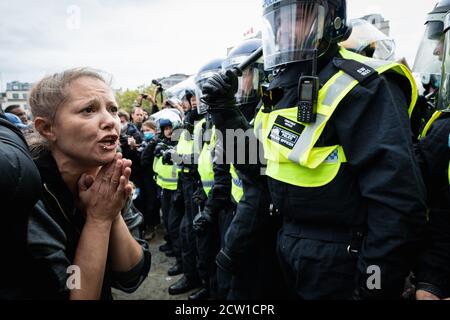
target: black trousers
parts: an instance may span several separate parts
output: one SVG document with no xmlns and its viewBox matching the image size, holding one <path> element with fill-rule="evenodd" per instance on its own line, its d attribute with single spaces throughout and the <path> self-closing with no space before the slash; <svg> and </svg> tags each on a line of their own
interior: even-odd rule
<svg viewBox="0 0 450 320">
<path fill-rule="evenodd" d="M 284 223 L 283 227 L 280 231 L 278 238 L 278 252 L 281 268 L 285 279 L 292 293 L 298 298 L 308 300 L 335 300 L 350 299 L 355 286 L 355 276 L 357 272 L 357 260 L 348 253 L 347 250 L 350 240 L 343 237 L 341 240 L 333 238 L 330 232 L 324 231 L 323 235 L 316 231 L 306 230 L 300 226 L 289 223 Z"/>
<path fill-rule="evenodd" d="M 216 299 L 225 299 L 229 288 L 229 282 L 230 278 L 225 274 L 218 276 L 218 272 L 215 261 L 216 257 L 222 246 L 225 233 L 232 219 L 234 208 L 230 207 L 219 211 L 216 221 L 208 226 L 204 234 L 197 235 L 197 242 L 198 254 L 197 265 L 201 278 L 208 288 L 212 297 Z"/>
<path fill-rule="evenodd" d="M 172 245 L 172 243 L 169 232 L 169 217 L 172 205 L 172 201 L 173 195 L 175 191 L 174 191 L 167 189 L 162 189 L 161 198 L 161 202 L 162 220 L 166 231 L 166 235 L 164 238 L 169 245 Z"/>
<path fill-rule="evenodd" d="M 182 219 L 180 226 L 181 249 L 181 253 L 184 275 L 189 278 L 197 280 L 200 278 L 197 268 L 197 255 L 198 257 L 196 239 L 193 229 L 193 221 L 194 217 L 198 211 L 198 208 L 193 204 L 192 199 L 197 182 L 194 176 L 187 174 L 180 174 L 181 184 L 183 192 L 184 205 L 185 213 Z"/>
<path fill-rule="evenodd" d="M 216 274 L 215 278 L 216 282 L 211 284 L 212 290 L 213 298 L 220 300 L 225 300 L 230 290 L 231 280 L 232 278 L 230 274 L 217 267 L 215 263 L 215 258 L 213 259 L 214 266 L 216 270 Z M 223 210 L 219 216 L 219 225 L 220 245 L 219 249 L 223 247 L 225 242 L 225 235 L 229 227 L 234 216 L 235 209 L 235 205 L 233 203 L 228 210 Z M 217 257 L 218 252 L 216 252 Z"/>
<path fill-rule="evenodd" d="M 168 232 L 177 263 L 182 264 L 182 258 L 181 233 L 180 226 L 185 213 L 184 198 L 180 189 L 176 191 L 172 192 L 171 204 L 168 216 L 167 227 Z M 181 183 L 178 187 L 181 188 Z"/>
<path fill-rule="evenodd" d="M 227 297 L 228 300 L 255 300 L 262 299 L 281 300 L 294 298 L 284 282 L 283 274 L 277 256 L 277 236 L 282 224 L 280 215 L 270 216 L 268 211 L 264 213 L 269 216 L 259 231 L 254 235 L 255 239 L 254 243 L 249 247 L 246 255 L 241 261 L 239 272 L 231 277 L 231 281 L 229 293 Z"/>
<path fill-rule="evenodd" d="M 136 208 L 141 211 L 144 217 L 144 224 L 143 228 L 156 226 L 160 224 L 160 210 L 161 206 L 159 194 L 160 190 L 156 184 L 152 179 L 146 179 L 142 185 L 140 189 L 140 195 L 135 201 Z"/>
</svg>

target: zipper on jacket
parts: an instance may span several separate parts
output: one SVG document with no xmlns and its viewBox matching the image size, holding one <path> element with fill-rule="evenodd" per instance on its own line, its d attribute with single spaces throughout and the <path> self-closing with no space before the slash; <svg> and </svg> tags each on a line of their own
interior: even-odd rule
<svg viewBox="0 0 450 320">
<path fill-rule="evenodd" d="M 72 225 L 79 234 L 81 234 L 80 230 L 78 230 L 78 229 L 68 217 L 60 204 L 57 198 L 49 189 L 46 184 L 47 183 L 44 183 L 44 187 L 49 194 L 51 195 L 56 202 L 60 210 L 64 217 L 70 225 Z"/>
</svg>

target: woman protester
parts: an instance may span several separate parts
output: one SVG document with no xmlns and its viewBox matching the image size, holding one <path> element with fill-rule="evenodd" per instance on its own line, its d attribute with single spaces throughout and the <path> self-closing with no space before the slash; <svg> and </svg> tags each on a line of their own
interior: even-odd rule
<svg viewBox="0 0 450 320">
<path fill-rule="evenodd" d="M 150 269 L 151 257 L 148 244 L 139 238 L 139 225 L 143 222 L 142 214 L 132 207 L 130 197 L 133 188 L 129 182 L 131 161 L 125 159 L 117 152 L 120 130 L 117 104 L 112 91 L 100 74 L 90 69 L 72 69 L 43 78 L 33 87 L 30 97 L 30 104 L 34 119 L 34 126 L 40 138 L 30 142 L 30 147 L 42 179 L 43 196 L 30 218 L 28 232 L 28 246 L 33 259 L 33 289 L 32 298 L 49 299 L 112 299 L 111 288 L 116 288 L 128 293 L 135 291 L 146 277 Z"/>
</svg>

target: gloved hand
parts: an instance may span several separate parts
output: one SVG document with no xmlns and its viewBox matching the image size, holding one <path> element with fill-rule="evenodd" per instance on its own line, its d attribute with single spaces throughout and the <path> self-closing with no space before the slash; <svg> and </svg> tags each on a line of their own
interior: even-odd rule
<svg viewBox="0 0 450 320">
<path fill-rule="evenodd" d="M 198 235 L 204 235 L 207 231 L 210 226 L 214 223 L 214 218 L 212 214 L 207 210 L 202 211 L 204 212 L 199 212 L 195 217 L 193 221 L 193 228 L 194 232 Z"/>
<path fill-rule="evenodd" d="M 158 158 L 162 156 L 164 151 L 167 149 L 167 145 L 165 143 L 161 142 L 158 142 L 156 146 L 154 152 L 155 157 L 159 157 Z"/>
<path fill-rule="evenodd" d="M 177 189 L 174 194 L 172 198 L 173 204 L 176 205 L 182 205 L 183 203 L 183 195 L 181 190 Z"/>
<path fill-rule="evenodd" d="M 183 120 L 183 128 L 188 131 L 191 135 L 193 134 L 195 122 L 198 121 L 199 116 L 197 110 L 195 109 L 196 110 L 191 110 L 185 113 L 185 116 Z"/>
<path fill-rule="evenodd" d="M 175 152 L 176 151 L 172 148 L 166 149 L 168 150 L 163 151 L 162 156 L 162 163 L 166 165 L 173 165 L 172 156 Z"/>
<path fill-rule="evenodd" d="M 204 190 L 204 189 L 199 187 L 193 194 L 192 201 L 196 206 L 203 206 L 207 199 L 207 196 Z"/>
<path fill-rule="evenodd" d="M 216 257 L 216 265 L 221 269 L 233 275 L 236 275 L 239 271 L 240 270 L 239 263 L 234 259 L 230 255 L 225 248 L 222 248 Z"/>
<path fill-rule="evenodd" d="M 201 98 L 201 101 L 206 104 L 210 107 L 210 112 L 227 109 L 234 108 L 235 106 L 235 94 L 237 93 L 238 85 L 238 78 L 235 73 L 231 70 L 227 70 L 225 73 L 223 72 L 216 73 L 211 77 L 207 80 L 202 89 L 203 95 Z"/>
<path fill-rule="evenodd" d="M 148 148 L 150 148 L 154 150 L 159 142 L 159 140 L 157 139 L 152 139 L 148 142 L 147 147 Z"/>
</svg>

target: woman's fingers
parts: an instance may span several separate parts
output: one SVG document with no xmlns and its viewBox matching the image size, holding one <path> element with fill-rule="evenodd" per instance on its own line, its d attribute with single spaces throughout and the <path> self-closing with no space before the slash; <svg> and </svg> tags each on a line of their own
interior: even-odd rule
<svg viewBox="0 0 450 320">
<path fill-rule="evenodd" d="M 87 191 L 93 184 L 95 180 L 93 176 L 85 174 L 84 175 L 83 173 L 78 182 L 79 191 Z"/>
<path fill-rule="evenodd" d="M 129 179 L 131 174 L 131 170 L 130 168 L 126 168 L 124 173 L 123 174 L 120 178 L 119 186 L 117 189 L 117 193 L 126 199 L 131 195 L 132 191 L 132 186 L 129 182 Z"/>
<path fill-rule="evenodd" d="M 127 179 L 123 176 L 121 176 L 119 181 L 119 185 L 117 189 L 117 193 L 120 195 L 124 195 L 122 194 L 126 191 L 125 190 L 127 183 Z"/>
<path fill-rule="evenodd" d="M 86 191 L 89 188 L 86 186 L 86 182 L 85 182 L 87 174 L 86 176 L 86 174 L 82 174 L 79 180 L 78 181 L 78 187 L 80 192 Z"/>
<path fill-rule="evenodd" d="M 131 168 L 126 168 L 123 173 L 122 175 L 127 179 L 127 184 L 131 175 Z"/>
<path fill-rule="evenodd" d="M 85 185 L 87 188 L 88 189 L 94 184 L 95 180 L 95 178 L 94 177 L 90 175 L 86 175 L 85 180 Z"/>
<path fill-rule="evenodd" d="M 132 162 L 132 161 L 127 159 L 123 159 L 122 171 L 122 175 L 124 173 L 126 168 L 131 168 Z"/>
<path fill-rule="evenodd" d="M 102 168 L 98 174 L 97 177 L 101 182 L 109 182 L 111 179 L 113 175 L 116 165 L 117 161 L 120 160 L 122 156 L 120 155 L 122 154 L 116 154 L 113 161 L 112 161 L 108 164 L 102 167 Z"/>
<path fill-rule="evenodd" d="M 126 186 L 124 191 L 125 195 L 125 199 L 128 199 L 131 195 L 133 190 L 132 185 L 128 183 Z"/>
<path fill-rule="evenodd" d="M 112 190 L 116 191 L 118 187 L 120 182 L 120 178 L 122 174 L 122 169 L 123 161 L 119 159 L 116 162 L 115 168 L 113 174 L 111 178 L 111 186 Z"/>
</svg>

